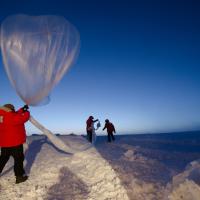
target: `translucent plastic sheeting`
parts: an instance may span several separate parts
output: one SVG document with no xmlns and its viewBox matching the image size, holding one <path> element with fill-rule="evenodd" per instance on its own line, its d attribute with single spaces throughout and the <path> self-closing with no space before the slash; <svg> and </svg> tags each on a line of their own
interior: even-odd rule
<svg viewBox="0 0 200 200">
<path fill-rule="evenodd" d="M 25 103 L 33 106 L 41 104 L 47 104 L 49 101 L 49 94 L 52 89 L 60 80 L 76 59 L 79 52 L 80 42 L 80 38 L 77 29 L 64 18 L 60 16 L 50 16 L 52 15 L 40 16 L 15 15 L 7 17 L 2 23 L 1 28 L 1 46 L 5 70 L 13 86 L 16 90 L 18 94 Z"/>
<path fill-rule="evenodd" d="M 34 125 L 45 134 L 54 145 L 61 150 L 68 153 L 73 153 L 71 154 L 77 153 L 81 151 L 84 151 L 92 147 L 91 143 L 90 143 L 85 140 L 81 142 L 79 141 L 78 145 L 76 142 L 71 141 L 65 141 L 65 142 L 56 136 L 50 131 L 47 129 L 42 125 L 35 119 L 31 116 L 29 120 Z"/>
</svg>

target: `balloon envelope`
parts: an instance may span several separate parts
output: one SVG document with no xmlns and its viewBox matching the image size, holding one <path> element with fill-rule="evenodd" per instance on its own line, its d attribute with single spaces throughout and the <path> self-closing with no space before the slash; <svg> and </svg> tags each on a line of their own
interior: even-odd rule
<svg viewBox="0 0 200 200">
<path fill-rule="evenodd" d="M 13 86 L 16 90 L 18 94 L 27 105 L 36 105 L 48 103 L 48 97 L 51 90 L 60 80 L 76 59 L 79 52 L 80 37 L 77 29 L 64 18 L 60 16 L 55 16 L 51 15 L 41 16 L 13 15 L 4 20 L 1 27 L 1 44 L 4 66 L 8 76 Z"/>
</svg>

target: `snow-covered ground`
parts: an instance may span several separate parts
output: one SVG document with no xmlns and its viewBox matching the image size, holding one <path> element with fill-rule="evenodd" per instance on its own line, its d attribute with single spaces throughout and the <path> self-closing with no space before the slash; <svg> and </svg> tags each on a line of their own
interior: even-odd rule
<svg viewBox="0 0 200 200">
<path fill-rule="evenodd" d="M 64 142 L 69 143 L 78 149 L 85 149 L 73 155 L 62 152 L 57 149 L 47 140 L 45 136 L 32 136 L 28 137 L 29 147 L 26 153 L 25 170 L 29 174 L 29 178 L 26 182 L 16 185 L 13 170 L 13 159 L 9 161 L 0 177 L 0 200 L 7 200 L 74 200 L 124 200 L 128 199 L 133 200 L 200 200 L 200 159 L 200 132 L 187 133 L 156 134 L 116 136 L 116 142 L 107 144 L 106 137 L 97 137 L 97 141 L 94 147 L 85 148 L 88 144 L 84 137 L 72 135 L 68 136 L 59 136 Z"/>
</svg>

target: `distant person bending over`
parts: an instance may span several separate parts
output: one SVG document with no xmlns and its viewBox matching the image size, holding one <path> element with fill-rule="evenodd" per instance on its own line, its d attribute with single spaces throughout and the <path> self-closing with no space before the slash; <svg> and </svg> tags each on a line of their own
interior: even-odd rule
<svg viewBox="0 0 200 200">
<path fill-rule="evenodd" d="M 98 119 L 94 120 L 94 118 L 95 117 L 91 116 L 87 119 L 86 124 L 87 137 L 88 141 L 92 143 L 92 134 L 94 130 L 94 123 L 98 121 Z"/>
<path fill-rule="evenodd" d="M 111 137 L 114 142 L 115 138 L 113 134 L 113 132 L 116 133 L 114 125 L 107 119 L 105 121 L 105 125 L 103 129 L 103 130 L 107 129 L 108 138 L 108 142 L 111 142 Z"/>
<path fill-rule="evenodd" d="M 22 108 L 17 111 L 15 111 L 15 107 L 11 104 L 6 104 L 2 107 L 0 107 L 0 145 L 1 149 L 0 162 L 0 173 L 2 172 L 4 167 L 11 156 L 14 158 L 14 173 L 16 177 L 16 184 L 26 181 L 28 178 L 25 173 L 23 165 L 24 158 L 23 145 L 26 141 L 26 133 L 24 123 L 28 121 L 30 116 L 30 114 L 28 110 L 28 105 L 26 105 Z"/>
</svg>

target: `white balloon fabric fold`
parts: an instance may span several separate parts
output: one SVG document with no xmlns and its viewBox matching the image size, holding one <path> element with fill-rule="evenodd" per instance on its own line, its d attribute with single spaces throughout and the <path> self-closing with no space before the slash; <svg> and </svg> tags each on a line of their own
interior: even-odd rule
<svg viewBox="0 0 200 200">
<path fill-rule="evenodd" d="M 91 144 L 86 141 L 80 147 L 76 146 L 74 145 L 76 144 L 65 143 L 42 125 L 35 119 L 31 116 L 30 117 L 29 121 L 36 127 L 43 132 L 54 145 L 61 150 L 67 153 L 71 153 L 73 154 L 82 151 L 86 150 L 91 147 Z M 79 144 L 80 146 L 80 143 Z"/>
<path fill-rule="evenodd" d="M 2 23 L 1 28 L 1 47 L 4 65 L 7 75 L 18 94 L 25 103 L 33 106 L 41 104 L 45 104 L 49 102 L 49 94 L 53 88 L 60 80 L 76 59 L 79 52 L 80 42 L 79 33 L 75 27 L 63 17 L 51 15 L 38 16 L 18 15 L 8 16 Z"/>
</svg>

